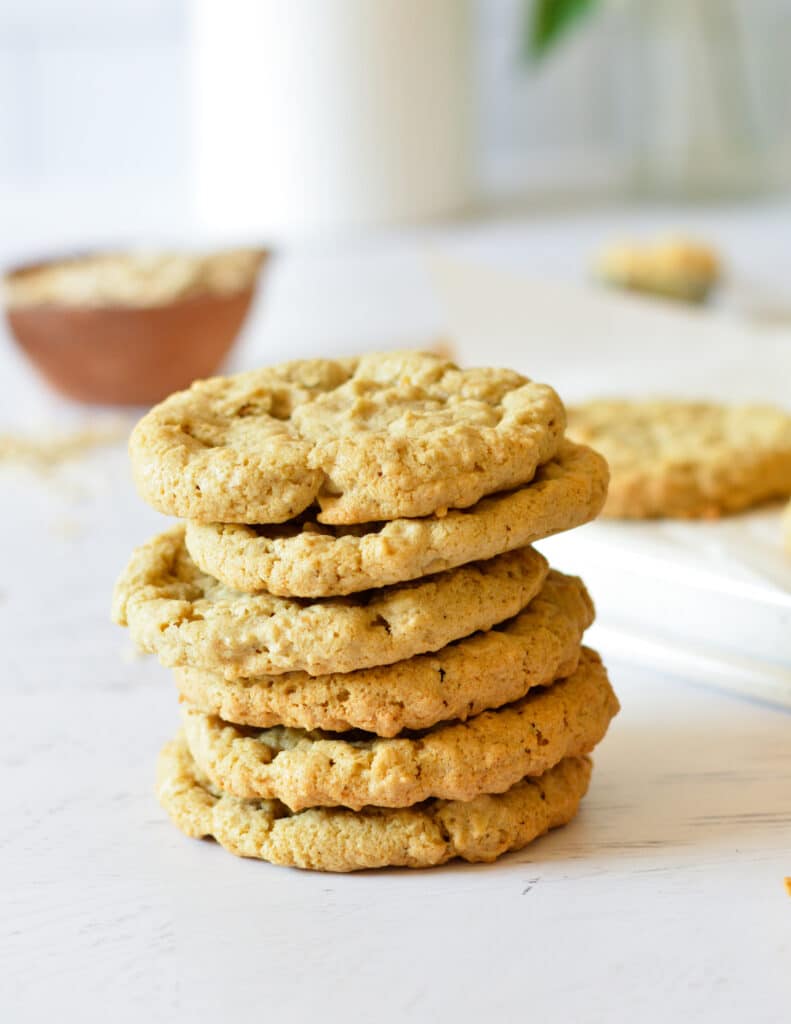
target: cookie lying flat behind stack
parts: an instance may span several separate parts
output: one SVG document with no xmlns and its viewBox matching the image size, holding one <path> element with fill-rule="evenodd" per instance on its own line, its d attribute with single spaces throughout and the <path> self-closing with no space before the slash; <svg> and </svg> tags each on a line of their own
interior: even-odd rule
<svg viewBox="0 0 791 1024">
<path fill-rule="evenodd" d="M 152 410 L 135 429 L 130 446 L 138 487 L 156 507 L 191 519 L 136 551 L 116 587 L 114 614 L 143 648 L 174 669 L 184 706 L 184 733 L 161 754 L 157 787 L 160 800 L 178 826 L 192 836 L 211 835 L 234 853 L 302 867 L 339 871 L 387 865 L 427 866 L 451 859 L 490 860 L 571 819 L 589 783 L 589 754 L 619 708 L 598 655 L 579 646 L 594 613 L 581 581 L 551 571 L 530 542 L 593 519 L 604 501 L 608 471 L 600 455 L 564 440 L 565 411 L 554 392 L 507 370 L 460 370 L 437 356 L 393 352 L 357 360 L 309 361 L 199 383 Z"/>
<path fill-rule="evenodd" d="M 569 434 L 580 443 L 593 445 L 607 457 L 612 477 L 604 515 L 616 518 L 712 518 L 746 509 L 765 501 L 791 495 L 791 413 L 769 406 L 729 406 L 712 403 L 662 399 L 640 401 L 604 399 L 591 401 L 569 410 Z"/>
</svg>

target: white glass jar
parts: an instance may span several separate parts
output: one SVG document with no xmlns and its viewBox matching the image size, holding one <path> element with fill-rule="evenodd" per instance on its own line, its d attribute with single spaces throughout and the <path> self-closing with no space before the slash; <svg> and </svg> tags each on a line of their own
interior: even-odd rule
<svg viewBox="0 0 791 1024">
<path fill-rule="evenodd" d="M 197 204 L 202 226 L 227 233 L 235 231 L 275 240 L 436 216 L 463 208 L 470 196 L 470 83 L 468 5 L 464 0 L 198 0 L 193 7 L 193 99 Z"/>
</svg>

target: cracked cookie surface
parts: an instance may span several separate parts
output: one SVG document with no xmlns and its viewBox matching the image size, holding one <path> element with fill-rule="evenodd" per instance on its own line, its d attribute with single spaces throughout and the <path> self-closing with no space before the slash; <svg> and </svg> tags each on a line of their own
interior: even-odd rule
<svg viewBox="0 0 791 1024">
<path fill-rule="evenodd" d="M 386 666 L 315 677 L 293 672 L 280 675 L 227 680 L 219 673 L 181 667 L 173 670 L 181 696 L 196 708 L 233 723 L 267 728 L 274 725 L 339 732 L 358 729 L 389 738 L 406 729 L 423 729 L 450 719 L 465 720 L 485 710 L 510 703 L 524 696 L 532 688 L 569 675 L 576 669 L 582 635 L 594 619 L 593 605 L 581 580 L 551 570 L 540 592 L 519 615 L 487 631 L 459 640 L 432 654 L 424 654 Z"/>
<path fill-rule="evenodd" d="M 711 403 L 663 400 L 595 400 L 568 410 L 568 436 L 601 452 L 609 462 L 611 478 L 603 515 L 621 518 L 708 518 L 739 511 L 769 499 L 791 495 L 791 414 L 771 406 L 728 406 Z"/>
<path fill-rule="evenodd" d="M 528 545 L 540 539 L 586 523 L 600 513 L 606 494 L 608 475 L 605 459 L 588 448 L 564 442 L 554 457 L 539 468 L 530 484 L 513 492 L 485 497 L 469 509 L 448 511 L 446 515 L 345 527 L 329 527 L 309 518 L 276 526 L 186 523 L 186 543 L 191 556 L 202 569 L 233 588 L 247 592 L 266 591 L 280 595 L 317 597 L 341 595 L 421 577 Z"/>
<path fill-rule="evenodd" d="M 348 524 L 430 515 L 439 509 L 471 506 L 486 494 L 525 485 L 558 448 L 565 428 L 565 411 L 555 391 L 507 369 L 459 369 L 452 362 L 430 354 L 397 351 L 350 359 L 297 361 L 228 377 L 207 379 L 169 397 L 144 416 L 129 438 L 133 472 L 140 495 L 160 511 L 203 522 L 280 523 L 318 502 L 321 523 Z"/>
<path fill-rule="evenodd" d="M 598 654 L 583 647 L 577 670 L 569 677 L 502 708 L 483 712 L 465 722 L 447 722 L 418 733 L 390 739 L 355 733 L 338 735 L 277 727 L 259 730 L 233 725 L 186 705 L 184 709 L 184 735 L 197 766 L 218 789 L 242 798 L 277 799 L 295 812 L 307 807 L 340 805 L 358 810 L 365 806 L 404 807 L 431 798 L 469 800 L 482 793 L 501 793 L 527 775 L 539 775 L 566 757 L 588 754 L 603 737 L 619 706 Z"/>
<path fill-rule="evenodd" d="M 218 671 L 227 678 L 298 671 L 319 675 L 387 664 L 441 648 L 459 638 L 490 627 L 519 613 L 539 591 L 549 570 L 545 558 L 529 547 L 422 579 L 356 595 L 319 600 L 293 599 L 262 593 L 251 595 L 233 591 L 198 569 L 185 548 L 183 526 L 179 526 L 138 547 L 116 585 L 112 613 L 117 624 L 128 625 L 136 644 L 169 667 L 188 666 Z"/>
<path fill-rule="evenodd" d="M 323 871 L 342 872 L 391 866 L 420 867 L 437 866 L 457 857 L 472 862 L 490 862 L 509 850 L 518 850 L 550 829 L 572 820 L 589 785 L 591 763 L 588 757 L 567 758 L 541 776 L 520 781 L 502 795 L 482 795 L 469 802 L 433 800 L 405 809 L 366 808 L 357 813 L 341 808 L 315 808 L 293 814 L 280 802 L 244 800 L 217 791 L 198 771 L 182 738 L 165 745 L 158 760 L 157 793 L 160 803 L 180 830 L 192 837 L 213 836 L 225 849 L 239 856 L 265 860 L 275 864 Z"/>
</svg>

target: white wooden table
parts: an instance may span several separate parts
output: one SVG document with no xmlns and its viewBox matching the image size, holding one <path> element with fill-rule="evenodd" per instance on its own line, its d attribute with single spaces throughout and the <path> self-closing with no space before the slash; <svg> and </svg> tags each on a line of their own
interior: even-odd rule
<svg viewBox="0 0 791 1024">
<path fill-rule="evenodd" d="M 791 902 L 782 881 L 791 871 L 791 715 L 609 658 L 623 710 L 597 755 L 592 788 L 575 823 L 490 866 L 455 865 L 424 872 L 393 871 L 346 876 L 315 875 L 234 859 L 214 844 L 187 840 L 168 823 L 152 794 L 156 750 L 177 726 L 174 684 L 153 660 L 133 657 L 127 635 L 108 622 L 111 586 L 132 545 L 147 538 L 162 520 L 134 496 L 122 445 L 46 476 L 0 467 L 0 640 L 3 705 L 0 746 L 5 774 L 0 890 L 0 1021 L 51 1021 L 288 1020 L 626 1022 L 784 1022 L 791 1012 Z M 247 363 L 311 349 L 319 335 L 348 348 L 394 338 L 421 337 L 443 324 L 408 239 L 336 259 L 319 252 L 284 262 L 276 272 L 267 312 L 259 315 L 238 356 Z M 79 420 L 79 414 L 48 399 L 6 344 L 0 345 L 1 427 Z M 526 260 L 536 243 L 524 232 Z M 480 244 L 495 246 L 496 228 Z"/>
</svg>

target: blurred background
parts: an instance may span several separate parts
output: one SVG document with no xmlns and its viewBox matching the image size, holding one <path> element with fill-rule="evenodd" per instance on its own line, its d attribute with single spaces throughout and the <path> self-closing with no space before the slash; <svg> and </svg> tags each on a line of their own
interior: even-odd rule
<svg viewBox="0 0 791 1024">
<path fill-rule="evenodd" d="M 603 385 L 599 354 L 607 344 L 627 362 L 634 336 L 675 339 L 678 355 L 696 351 L 681 375 L 670 357 L 653 386 L 698 394 L 785 399 L 791 302 L 786 279 L 791 256 L 791 68 L 784 48 L 791 22 L 790 0 L 304 0 L 298 5 L 279 0 L 69 0 L 4 0 L 0 7 L 0 243 L 10 327 L 0 357 L 15 383 L 0 422 L 30 424 L 74 412 L 41 383 L 31 364 L 60 392 L 100 404 L 146 404 L 199 375 L 296 356 L 404 345 L 447 344 L 464 361 L 496 360 L 551 379 L 569 398 Z M 242 246 L 261 272 L 244 281 L 223 262 L 207 270 L 205 254 Z M 109 252 L 116 260 L 60 277 L 59 257 Z M 743 378 L 738 364 L 756 344 L 773 372 Z M 16 278 L 10 271 L 53 259 L 57 275 Z M 636 389 L 642 380 L 625 375 L 612 386 Z M 516 274 L 509 293 L 497 272 Z M 129 388 L 130 374 L 151 386 Z"/>
<path fill-rule="evenodd" d="M 649 243 L 668 234 L 699 241 L 717 266 L 713 305 L 774 325 L 791 317 L 784 271 L 791 259 L 791 121 L 788 117 L 791 73 L 785 46 L 791 19 L 789 0 L 306 0 L 298 5 L 278 0 L 113 0 L 3 0 L 0 11 L 0 258 L 5 268 L 58 256 L 100 250 L 208 248 L 243 244 L 272 250 L 252 312 L 228 366 L 236 366 L 321 351 L 418 342 L 459 328 L 455 295 L 425 269 L 428 250 L 515 268 L 535 277 L 586 284 L 601 248 L 625 238 Z"/>
<path fill-rule="evenodd" d="M 294 3 L 240 0 L 113 0 L 3 0 L 0 10 L 0 191 L 4 248 L 76 240 L 181 239 L 196 232 L 286 238 L 359 223 L 405 221 L 443 214 L 480 212 L 507 203 L 562 207 L 640 197 L 715 200 L 763 196 L 787 189 L 791 180 L 791 131 L 786 43 L 791 16 L 788 0 L 602 0 L 535 4 L 530 0 L 335 1 Z M 386 198 L 380 184 L 377 209 L 352 176 L 374 168 L 376 152 L 390 159 L 401 141 L 399 175 L 424 179 Z M 324 180 L 324 206 L 312 195 L 301 218 L 291 198 L 267 195 L 268 184 L 319 190 Z M 530 37 L 536 6 L 561 12 L 540 55 Z M 430 170 L 435 161 L 458 159 L 457 172 Z M 299 157 L 321 161 L 325 167 L 298 167 Z M 344 205 L 356 189 L 359 209 L 350 213 Z"/>
<path fill-rule="evenodd" d="M 552 380 L 568 398 L 606 387 L 601 370 L 639 356 L 632 375 L 622 373 L 609 389 L 646 390 L 642 362 L 653 358 L 652 389 L 785 401 L 791 304 L 786 269 L 791 262 L 791 69 L 785 47 L 791 21 L 791 0 L 301 0 L 113 0 L 3 0 L 0 11 L 0 260 L 4 268 L 8 328 L 0 353 L 12 395 L 0 411 L 0 423 L 35 426 L 51 415 L 80 416 L 54 392 L 95 404 L 147 404 L 197 376 L 289 357 L 404 345 L 447 345 L 463 361 L 500 361 Z M 62 268 L 60 257 L 114 253 L 111 263 Z M 757 344 L 765 373 L 742 375 L 741 364 Z M 634 336 L 659 339 L 667 358 L 633 348 Z M 44 278 L 13 270 L 46 263 Z M 497 273 L 517 274 L 508 287 Z"/>
</svg>

